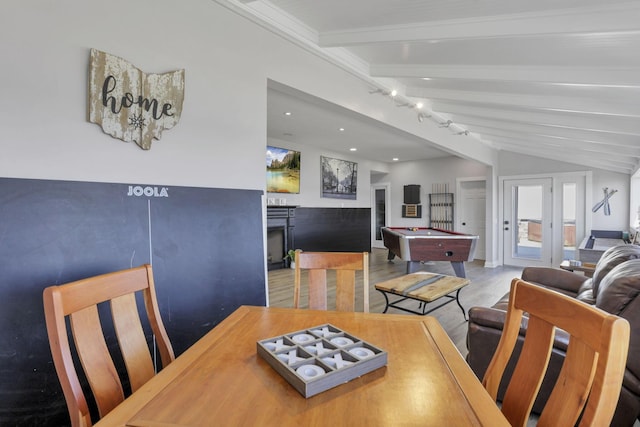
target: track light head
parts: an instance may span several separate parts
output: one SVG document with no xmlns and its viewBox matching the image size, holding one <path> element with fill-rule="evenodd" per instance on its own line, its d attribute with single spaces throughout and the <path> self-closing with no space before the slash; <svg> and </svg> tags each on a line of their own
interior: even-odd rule
<svg viewBox="0 0 640 427">
<path fill-rule="evenodd" d="M 424 119 L 432 117 L 430 114 L 423 113 L 419 113 L 418 116 L 418 121 L 423 123 Z"/>
</svg>

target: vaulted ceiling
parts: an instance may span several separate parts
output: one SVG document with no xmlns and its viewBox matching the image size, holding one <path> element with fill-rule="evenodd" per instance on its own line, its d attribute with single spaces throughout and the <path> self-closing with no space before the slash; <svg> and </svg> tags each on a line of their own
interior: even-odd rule
<svg viewBox="0 0 640 427">
<path fill-rule="evenodd" d="M 241 10 L 263 25 L 277 28 L 306 45 L 311 46 L 373 81 L 372 96 L 392 96 L 391 91 L 396 90 L 395 103 L 416 109 L 416 117 L 437 122 L 466 137 L 474 138 L 494 148 L 623 173 L 630 173 L 636 169 L 640 158 L 640 1 L 595 0 L 218 0 Z"/>
</svg>

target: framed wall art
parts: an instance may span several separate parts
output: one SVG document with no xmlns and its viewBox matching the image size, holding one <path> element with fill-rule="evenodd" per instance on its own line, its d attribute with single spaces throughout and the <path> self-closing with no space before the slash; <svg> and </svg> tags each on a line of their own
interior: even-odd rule
<svg viewBox="0 0 640 427">
<path fill-rule="evenodd" d="M 357 196 L 357 163 L 349 161 L 330 158 L 321 156 L 321 179 L 322 197 L 355 200 Z"/>
<path fill-rule="evenodd" d="M 298 151 L 270 146 L 267 146 L 266 155 L 267 192 L 276 193 L 292 193 L 296 194 L 300 193 L 300 165 L 301 153 Z"/>
</svg>

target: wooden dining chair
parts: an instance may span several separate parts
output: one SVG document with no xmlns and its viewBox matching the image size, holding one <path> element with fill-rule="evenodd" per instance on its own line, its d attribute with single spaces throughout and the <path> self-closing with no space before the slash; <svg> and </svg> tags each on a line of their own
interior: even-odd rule
<svg viewBox="0 0 640 427">
<path fill-rule="evenodd" d="M 483 379 L 483 385 L 495 401 L 502 377 L 517 341 L 524 313 L 528 314 L 527 331 L 519 358 L 502 402 L 502 411 L 513 426 L 525 426 L 548 364 L 554 340 L 555 328 L 564 329 L 570 336 L 565 361 L 553 390 L 538 420 L 538 426 L 573 426 L 580 420 L 579 426 L 608 426 L 614 414 L 621 388 L 629 344 L 630 326 L 626 320 L 562 294 L 515 278 L 512 282 L 506 321 L 498 346 Z"/>
<path fill-rule="evenodd" d="M 327 272 L 335 269 L 336 285 L 335 298 L 337 311 L 355 311 L 356 271 L 362 271 L 363 283 L 363 312 L 369 312 L 369 263 L 368 252 L 307 252 L 296 250 L 295 259 L 294 308 L 300 308 L 302 273 L 304 269 L 308 274 L 308 309 L 327 310 L 328 289 Z"/>
<path fill-rule="evenodd" d="M 147 317 L 164 367 L 174 360 L 174 353 L 161 319 L 155 293 L 152 269 L 150 264 L 138 267 L 97 276 L 57 286 L 50 286 L 43 291 L 44 309 L 50 346 L 56 371 L 63 390 L 73 427 L 92 426 L 90 411 L 73 359 L 67 327 L 67 318 L 70 325 L 74 348 L 96 404 L 100 419 L 125 399 L 122 383 L 107 347 L 98 309 L 99 304 L 109 302 L 112 320 L 132 393 L 154 376 L 156 371 L 145 335 L 136 302 L 136 293 L 142 293 Z"/>
</svg>

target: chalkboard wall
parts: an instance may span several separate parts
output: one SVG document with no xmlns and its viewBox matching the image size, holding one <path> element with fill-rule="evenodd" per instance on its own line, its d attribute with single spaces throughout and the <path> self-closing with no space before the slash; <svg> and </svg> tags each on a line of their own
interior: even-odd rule
<svg viewBox="0 0 640 427">
<path fill-rule="evenodd" d="M 42 290 L 48 286 L 147 263 L 152 264 L 162 318 L 177 356 L 242 304 L 266 305 L 261 191 L 179 187 L 158 185 L 97 183 L 0 178 L 0 426 L 68 425 L 66 407 L 50 355 L 42 305 Z"/>
<path fill-rule="evenodd" d="M 295 248 L 310 251 L 355 252 L 371 251 L 371 208 L 308 208 L 300 207 L 295 210 L 295 233 L 294 244 Z"/>
</svg>

